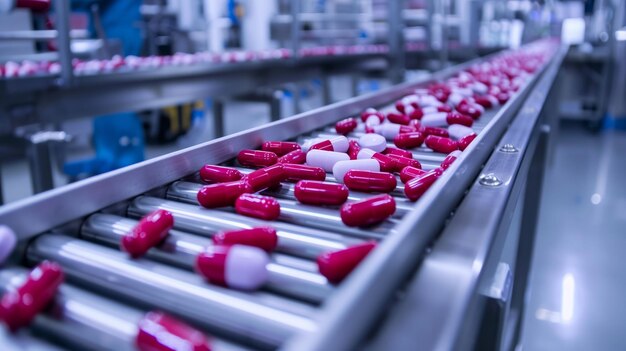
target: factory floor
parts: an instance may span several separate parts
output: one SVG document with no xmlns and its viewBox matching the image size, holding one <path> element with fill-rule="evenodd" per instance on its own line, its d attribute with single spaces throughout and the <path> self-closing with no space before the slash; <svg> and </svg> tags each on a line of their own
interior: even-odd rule
<svg viewBox="0 0 626 351">
<path fill-rule="evenodd" d="M 626 243 L 626 156 L 626 133 L 609 131 L 593 134 L 580 127 L 570 126 L 563 128 L 556 145 L 555 157 L 547 172 L 531 274 L 529 302 L 523 324 L 522 341 L 518 351 L 591 350 L 626 350 L 626 303 L 624 299 L 626 288 L 626 266 L 624 262 Z M 226 132 L 232 133 L 270 122 L 267 105 L 237 102 L 226 105 Z M 30 195 L 31 189 L 26 161 L 12 161 L 2 165 L 2 178 L 5 200 L 10 202 Z M 146 156 L 150 158 L 177 150 L 183 146 L 179 143 L 147 147 Z M 349 98 L 349 81 L 339 79 L 334 84 L 335 100 Z M 302 102 L 305 109 L 315 108 L 321 104 L 318 94 L 313 94 Z M 210 123 L 206 123 L 199 138 L 208 141 L 214 136 Z M 75 129 L 90 128 L 87 120 L 70 127 Z M 55 184 L 61 185 L 66 181 L 58 171 L 55 175 Z M 286 100 L 284 115 L 292 115 L 290 102 Z M 77 152 L 72 157 L 86 156 L 90 151 Z M 210 121 L 212 117 L 208 113 L 205 120 Z"/>
</svg>

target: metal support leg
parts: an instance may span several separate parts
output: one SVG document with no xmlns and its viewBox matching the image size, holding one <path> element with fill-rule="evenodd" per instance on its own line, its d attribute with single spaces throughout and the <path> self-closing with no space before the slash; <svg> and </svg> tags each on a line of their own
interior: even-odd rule
<svg viewBox="0 0 626 351">
<path fill-rule="evenodd" d="M 513 340 L 513 347 L 519 342 L 527 297 L 527 287 L 530 275 L 530 270 L 534 248 L 541 201 L 541 197 L 547 158 L 547 152 L 550 130 L 549 125 L 543 125 L 533 160 L 529 171 L 523 203 L 521 230 L 520 235 L 524 235 L 519 240 L 517 252 L 517 258 L 515 266 L 515 284 L 512 295 L 511 304 L 512 312 L 517 313 L 517 319 L 518 323 L 515 329 Z"/>
<path fill-rule="evenodd" d="M 50 152 L 49 139 L 45 137 L 46 132 L 39 132 L 30 137 L 28 148 L 27 152 L 33 190 L 34 193 L 39 193 L 53 188 L 54 186 L 53 182 L 52 167 Z"/>
<path fill-rule="evenodd" d="M 282 92 L 280 91 L 274 91 L 271 96 L 269 101 L 270 113 L 270 117 L 272 122 L 280 120 L 281 116 L 281 110 Z"/>
<path fill-rule="evenodd" d="M 302 108 L 300 98 L 300 86 L 298 83 L 294 83 L 291 87 L 292 87 L 293 107 L 294 114 L 298 114 L 302 112 Z"/>
<path fill-rule="evenodd" d="M 360 79 L 358 78 L 360 78 L 358 74 L 352 74 L 351 76 L 350 74 L 351 92 L 351 96 L 354 97 L 358 96 L 359 95 L 359 91 L 358 87 Z"/>
<path fill-rule="evenodd" d="M 213 102 L 213 108 L 212 106 L 213 111 L 214 133 L 215 138 L 223 137 L 225 133 L 224 128 L 224 101 L 216 99 Z"/>
</svg>

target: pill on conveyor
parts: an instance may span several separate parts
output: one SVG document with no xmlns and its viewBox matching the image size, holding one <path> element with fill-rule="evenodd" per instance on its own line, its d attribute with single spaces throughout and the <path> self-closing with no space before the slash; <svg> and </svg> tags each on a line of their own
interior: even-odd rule
<svg viewBox="0 0 626 351">
<path fill-rule="evenodd" d="M 17 240 L 16 236 L 13 230 L 9 227 L 5 225 L 0 225 L 0 264 L 4 263 L 10 255 L 16 246 Z"/>
<path fill-rule="evenodd" d="M 451 106 L 445 105 L 442 105 L 438 106 L 429 106 L 422 109 L 423 115 L 426 115 L 441 112 L 451 112 L 452 110 Z"/>
<path fill-rule="evenodd" d="M 238 162 L 243 166 L 258 167 L 264 167 L 272 165 L 276 163 L 278 159 L 278 157 L 275 153 L 267 151 L 257 150 L 248 150 L 250 149 L 240 151 L 237 157 Z"/>
<path fill-rule="evenodd" d="M 29 274 L 25 281 L 16 289 L 6 292 L 2 297 L 0 301 L 0 319 L 11 331 L 15 331 L 30 324 L 36 316 L 50 304 L 56 294 L 59 287 L 64 279 L 64 275 L 61 266 L 56 263 L 48 261 L 44 261 L 34 268 Z"/>
<path fill-rule="evenodd" d="M 426 136 L 425 134 L 418 132 L 412 132 L 410 133 L 406 133 L 398 134 L 394 139 L 394 143 L 398 148 L 405 149 L 410 149 L 418 147 L 422 145 Z"/>
<path fill-rule="evenodd" d="M 244 175 L 238 170 L 233 168 L 221 166 L 211 165 L 206 165 L 201 168 L 200 173 L 200 177 L 204 182 L 211 183 L 220 183 L 240 180 Z"/>
<path fill-rule="evenodd" d="M 245 216 L 257 218 L 265 220 L 274 220 L 278 218 L 280 214 L 280 203 L 273 197 L 254 194 L 244 193 L 237 198 L 235 202 L 235 209 L 237 213 Z"/>
<path fill-rule="evenodd" d="M 317 167 L 305 165 L 295 164 L 285 164 L 283 167 L 286 182 L 288 181 L 296 182 L 300 180 L 313 180 L 324 181 L 326 177 L 326 172 L 321 167 Z"/>
<path fill-rule="evenodd" d="M 463 151 L 470 145 L 477 136 L 478 135 L 474 133 L 469 135 L 468 135 L 458 140 L 457 142 L 460 150 Z"/>
<path fill-rule="evenodd" d="M 318 138 L 314 138 L 308 139 L 301 145 L 301 150 L 306 153 L 309 151 L 312 146 L 316 144 L 325 140 L 327 139 L 316 137 Z"/>
<path fill-rule="evenodd" d="M 367 108 L 361 115 L 361 118 L 362 122 L 367 123 L 367 121 L 371 118 L 369 117 L 374 117 L 379 120 L 377 121 L 381 124 L 384 120 L 384 115 L 380 112 L 375 109 L 371 108 Z"/>
<path fill-rule="evenodd" d="M 396 177 L 392 174 L 387 172 L 379 172 L 359 170 L 351 170 L 344 175 L 344 182 L 348 189 L 356 191 L 367 192 L 376 192 L 387 193 L 393 191 L 397 185 Z"/>
<path fill-rule="evenodd" d="M 353 131 L 357 126 L 357 122 L 355 118 L 347 118 L 340 121 L 339 121 L 335 124 L 335 128 L 336 132 L 340 134 L 345 135 Z"/>
<path fill-rule="evenodd" d="M 326 171 L 329 172 L 333 170 L 333 166 L 338 162 L 343 161 L 350 160 L 350 156 L 345 153 L 336 152 L 332 151 L 316 150 L 310 150 L 306 156 L 306 163 L 311 166 L 320 167 Z"/>
<path fill-rule="evenodd" d="M 427 173 L 427 171 L 420 168 L 414 167 L 408 166 L 410 167 L 405 167 L 400 173 L 400 178 L 403 183 L 405 183 L 412 179 Z"/>
<path fill-rule="evenodd" d="M 350 140 L 349 143 L 349 147 L 347 153 L 352 161 L 357 159 L 358 152 L 362 149 L 356 140 Z"/>
<path fill-rule="evenodd" d="M 256 227 L 254 228 L 237 230 L 223 231 L 215 234 L 212 239 L 216 245 L 233 245 L 237 244 L 257 247 L 267 252 L 271 252 L 276 248 L 278 241 L 278 237 L 275 229 L 270 227 Z"/>
<path fill-rule="evenodd" d="M 150 213 L 145 216 L 135 225 L 131 231 L 123 236 L 120 243 L 122 250 L 130 254 L 131 257 L 136 258 L 143 256 L 149 250 L 163 241 L 174 224 L 174 219 L 171 213 L 165 210 L 160 209 Z"/>
<path fill-rule="evenodd" d="M 338 284 L 354 270 L 358 265 L 376 246 L 376 242 L 367 242 L 337 251 L 324 253 L 318 256 L 317 261 L 319 272 L 330 282 L 334 284 Z"/>
<path fill-rule="evenodd" d="M 421 121 L 421 124 L 426 127 L 440 127 L 455 124 L 459 124 L 464 125 L 470 127 L 473 123 L 473 119 L 470 117 L 457 112 L 453 112 L 447 113 L 441 112 L 439 113 L 430 114 L 424 116 Z"/>
<path fill-rule="evenodd" d="M 305 163 L 306 159 L 306 153 L 301 150 L 294 150 L 278 158 L 277 163 L 286 164 L 301 164 Z"/>
<path fill-rule="evenodd" d="M 402 114 L 404 113 L 389 112 L 387 115 L 387 120 L 392 123 L 402 125 L 407 125 L 410 123 L 411 119 L 408 115 Z"/>
<path fill-rule="evenodd" d="M 253 246 L 237 245 L 228 246 L 224 245 L 208 246 L 204 251 L 197 256 L 195 265 L 197 272 L 206 278 L 210 283 L 242 290 L 255 290 L 264 285 L 268 278 L 267 266 L 270 261 L 267 253 L 261 249 Z"/>
<path fill-rule="evenodd" d="M 416 130 L 428 136 L 429 135 L 433 135 L 443 137 L 449 137 L 449 134 L 447 130 L 443 128 L 436 127 L 419 126 Z"/>
<path fill-rule="evenodd" d="M 413 155 L 410 151 L 392 147 L 387 147 L 382 153 L 386 155 L 393 155 L 406 158 L 413 159 Z"/>
<path fill-rule="evenodd" d="M 407 198 L 412 201 L 417 201 L 430 187 L 439 177 L 442 173 L 442 169 L 437 168 L 412 179 L 406 182 L 404 191 Z"/>
<path fill-rule="evenodd" d="M 361 148 L 365 148 L 373 150 L 377 152 L 382 152 L 386 147 L 386 138 L 381 135 L 373 133 L 367 133 L 369 134 L 362 135 L 359 139 L 358 143 Z"/>
<path fill-rule="evenodd" d="M 362 227 L 372 225 L 383 221 L 395 213 L 396 207 L 395 200 L 389 194 L 383 194 L 359 201 L 345 204 L 341 207 L 340 212 L 341 218 L 344 224 L 351 227 Z"/>
<path fill-rule="evenodd" d="M 161 312 L 152 311 L 147 313 L 138 323 L 138 332 L 135 341 L 135 345 L 139 351 L 169 351 L 178 350 L 201 351 L 210 351 L 211 349 L 208 338 L 202 332 L 192 327 L 181 321 Z"/>
<path fill-rule="evenodd" d="M 453 124 L 448 127 L 448 132 L 450 137 L 454 139 L 458 140 L 468 135 L 473 134 L 475 133 L 473 129 L 469 127 L 458 124 Z"/>
<path fill-rule="evenodd" d="M 348 150 L 349 144 L 348 140 L 345 136 L 342 135 L 329 139 L 324 140 L 311 146 L 310 150 L 320 150 L 340 152 L 344 153 Z"/>
<path fill-rule="evenodd" d="M 392 158 L 379 152 L 376 152 L 370 149 L 362 149 L 357 155 L 357 160 L 366 159 L 373 159 L 379 162 L 380 166 L 380 170 L 384 172 L 392 172 L 396 169 L 396 164 Z"/>
<path fill-rule="evenodd" d="M 318 181 L 314 181 L 302 180 L 297 183 L 294 191 L 294 195 L 298 201 L 305 204 L 318 205 L 327 205 L 336 206 L 345 203 L 349 195 L 349 189 L 343 184 L 330 183 Z"/>
<path fill-rule="evenodd" d="M 447 155 L 442 162 L 441 161 L 440 167 L 445 170 L 461 155 L 461 151 L 457 150 L 456 150 Z"/>
<path fill-rule="evenodd" d="M 242 181 L 248 183 L 254 192 L 260 191 L 264 189 L 273 187 L 279 185 L 285 178 L 284 164 L 274 164 L 274 165 L 256 170 L 250 173 L 243 178 Z"/>
<path fill-rule="evenodd" d="M 464 103 L 466 104 L 460 103 L 456 108 L 458 112 L 465 116 L 469 116 L 470 118 L 475 119 L 479 118 L 481 114 L 481 112 L 478 107 L 481 105 L 474 104 Z M 471 124 L 461 123 L 457 122 L 455 123 L 471 126 Z"/>
<path fill-rule="evenodd" d="M 380 171 L 380 164 L 377 160 L 371 159 L 359 159 L 355 160 L 349 160 L 337 162 L 334 166 L 332 170 L 334 176 L 337 182 L 343 183 L 343 179 L 346 173 L 351 170 L 359 170 Z"/>
<path fill-rule="evenodd" d="M 279 157 L 296 150 L 300 150 L 301 148 L 299 144 L 295 142 L 275 141 L 267 141 L 262 144 L 262 150 L 271 152 L 275 153 Z"/>
<path fill-rule="evenodd" d="M 391 123 L 385 123 L 374 127 L 374 132 L 381 135 L 387 139 L 392 139 L 399 134 L 404 133 L 408 133 L 417 131 L 414 126 L 408 125 L 403 125 Z"/>
<path fill-rule="evenodd" d="M 425 140 L 425 145 L 436 152 L 445 153 L 447 154 L 453 151 L 458 150 L 458 146 L 457 142 L 449 138 L 446 138 L 433 135 L 428 135 Z"/>
<path fill-rule="evenodd" d="M 206 208 L 214 208 L 232 206 L 240 195 L 244 193 L 252 193 L 253 190 L 250 184 L 244 181 L 233 181 L 235 182 L 220 183 L 203 186 L 197 193 L 197 200 L 200 205 Z"/>
<path fill-rule="evenodd" d="M 391 154 L 393 155 L 386 155 L 394 161 L 394 167 L 393 172 L 400 172 L 406 167 L 410 167 L 421 168 L 421 163 L 417 160 L 400 156 L 395 155 Z"/>
</svg>

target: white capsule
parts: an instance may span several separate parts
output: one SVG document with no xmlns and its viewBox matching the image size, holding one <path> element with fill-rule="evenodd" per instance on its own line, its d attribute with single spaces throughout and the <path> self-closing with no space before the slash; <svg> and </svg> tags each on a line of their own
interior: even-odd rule
<svg viewBox="0 0 626 351">
<path fill-rule="evenodd" d="M 270 263 L 269 257 L 264 251 L 254 247 L 242 245 L 233 245 L 230 250 L 226 260 L 224 276 L 228 286 L 238 289 L 245 290 L 253 290 L 257 289 L 267 281 L 268 277 L 267 265 Z"/>
<path fill-rule="evenodd" d="M 374 127 L 374 131 L 378 134 L 379 134 L 385 137 L 386 139 L 391 140 L 397 135 L 401 132 L 400 131 L 401 125 L 393 123 L 384 123 L 384 124 Z"/>
<path fill-rule="evenodd" d="M 365 123 L 366 127 L 367 126 L 371 127 L 382 124 L 379 117 L 375 115 L 370 115 L 372 116 L 367 117 Z"/>
<path fill-rule="evenodd" d="M 374 133 L 369 133 L 360 137 L 358 142 L 361 148 L 366 148 L 371 149 L 377 152 L 381 152 L 385 149 L 387 144 L 386 139 L 383 135 L 381 135 Z"/>
<path fill-rule="evenodd" d="M 464 137 L 473 133 L 474 133 L 473 129 L 469 127 L 463 125 L 457 124 L 453 124 L 448 127 L 448 132 L 451 138 L 456 139 L 460 139 Z"/>
<path fill-rule="evenodd" d="M 480 94 L 485 94 L 488 90 L 488 86 L 480 82 L 474 82 L 471 86 L 472 90 L 477 93 Z"/>
<path fill-rule="evenodd" d="M 457 105 L 463 100 L 464 96 L 460 95 L 462 94 L 454 93 L 452 93 L 449 95 L 448 102 L 454 105 L 455 106 Z"/>
<path fill-rule="evenodd" d="M 488 94 L 484 96 L 491 102 L 492 107 L 496 107 L 500 105 L 499 101 L 495 96 Z"/>
<path fill-rule="evenodd" d="M 333 146 L 334 151 L 339 152 L 347 152 L 347 151 L 349 147 L 349 141 L 345 136 L 341 135 L 330 139 L 330 141 Z"/>
<path fill-rule="evenodd" d="M 329 172 L 333 170 L 333 166 L 338 162 L 342 161 L 351 160 L 348 154 L 339 152 L 320 150 L 310 150 L 306 155 L 306 163 L 311 166 L 322 167 L 325 171 Z"/>
<path fill-rule="evenodd" d="M 448 125 L 447 120 L 447 115 L 449 115 L 445 112 L 438 112 L 440 113 L 435 113 L 424 115 L 421 120 L 421 124 L 424 126 L 429 127 L 439 127 Z"/>
<path fill-rule="evenodd" d="M 441 106 L 442 104 L 438 99 L 431 95 L 425 95 L 420 97 L 418 104 L 422 107 L 431 106 Z"/>
<path fill-rule="evenodd" d="M 336 163 L 332 169 L 333 175 L 338 182 L 343 183 L 345 174 L 351 170 L 357 170 L 380 171 L 380 164 L 377 160 L 373 159 L 358 159 L 356 160 L 350 160 L 340 161 Z M 363 151 L 362 149 L 359 153 Z"/>
<path fill-rule="evenodd" d="M 422 108 L 422 111 L 424 115 L 435 113 L 439 112 L 438 108 L 434 106 L 429 106 Z"/>
</svg>

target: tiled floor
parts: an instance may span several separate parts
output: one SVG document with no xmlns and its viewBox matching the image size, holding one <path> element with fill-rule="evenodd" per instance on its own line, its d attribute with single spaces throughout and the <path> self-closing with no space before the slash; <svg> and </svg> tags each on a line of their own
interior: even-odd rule
<svg viewBox="0 0 626 351">
<path fill-rule="evenodd" d="M 531 273 L 529 304 L 526 311 L 521 348 L 525 351 L 583 350 L 626 350 L 626 176 L 626 132 L 606 132 L 594 135 L 577 128 L 567 128 L 560 134 L 554 162 L 548 170 Z"/>
</svg>

